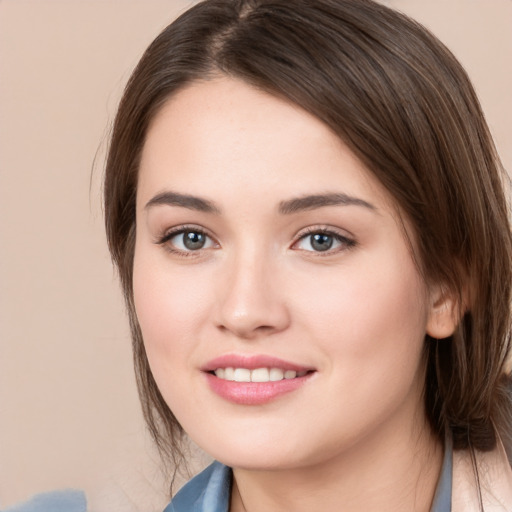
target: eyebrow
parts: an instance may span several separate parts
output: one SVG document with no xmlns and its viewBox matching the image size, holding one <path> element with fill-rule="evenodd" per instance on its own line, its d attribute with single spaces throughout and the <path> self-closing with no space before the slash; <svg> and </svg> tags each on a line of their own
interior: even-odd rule
<svg viewBox="0 0 512 512">
<path fill-rule="evenodd" d="M 212 201 L 195 196 L 168 191 L 157 194 L 145 205 L 145 209 L 155 206 L 160 205 L 176 206 L 207 213 L 220 214 L 220 210 Z"/>
<path fill-rule="evenodd" d="M 375 206 L 365 200 L 342 193 L 328 193 L 324 194 L 307 195 L 280 202 L 278 209 L 280 214 L 287 215 L 303 211 L 306 211 L 329 206 L 361 206 L 373 211 L 378 210 Z M 219 215 L 222 210 L 215 203 L 207 199 L 196 196 L 169 191 L 165 191 L 156 195 L 146 203 L 145 209 L 160 205 L 177 206 L 197 211 Z"/>
<path fill-rule="evenodd" d="M 325 194 L 308 195 L 280 202 L 279 207 L 279 213 L 286 215 L 309 210 L 330 206 L 349 206 L 349 205 L 365 207 L 373 211 L 378 210 L 375 206 L 365 200 L 342 193 L 329 193 Z"/>
</svg>

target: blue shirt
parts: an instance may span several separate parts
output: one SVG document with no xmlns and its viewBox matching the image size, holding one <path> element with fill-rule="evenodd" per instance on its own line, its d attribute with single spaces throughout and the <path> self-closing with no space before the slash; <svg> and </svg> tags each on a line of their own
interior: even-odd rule
<svg viewBox="0 0 512 512">
<path fill-rule="evenodd" d="M 230 468 L 218 462 L 214 462 L 202 472 L 187 483 L 177 494 L 170 504 L 165 508 L 164 512 L 228 512 L 229 508 L 232 480 L 232 472 Z M 451 442 L 446 442 L 443 465 L 430 512 L 451 512 L 452 477 L 452 449 Z"/>
<path fill-rule="evenodd" d="M 1 510 L 1 512 L 86 512 L 87 505 L 85 495 L 82 491 L 76 490 L 64 490 L 60 491 L 55 491 L 39 494 L 33 497 L 28 501 L 21 504 L 10 507 Z"/>
</svg>

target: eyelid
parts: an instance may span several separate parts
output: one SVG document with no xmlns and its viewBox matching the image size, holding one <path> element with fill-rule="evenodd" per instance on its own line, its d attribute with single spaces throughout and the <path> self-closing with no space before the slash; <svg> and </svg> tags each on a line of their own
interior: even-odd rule
<svg viewBox="0 0 512 512">
<path fill-rule="evenodd" d="M 298 232 L 291 247 L 292 249 L 300 242 L 310 236 L 316 234 L 322 234 L 331 236 L 343 246 L 332 250 L 320 251 L 311 251 L 304 249 L 296 249 L 309 253 L 313 253 L 317 256 L 328 256 L 351 249 L 357 245 L 357 242 L 354 236 L 343 230 L 329 226 L 324 225 L 310 226 Z"/>
<path fill-rule="evenodd" d="M 183 256 L 197 256 L 203 251 L 211 249 L 212 247 L 203 248 L 195 250 L 191 250 L 185 251 L 171 246 L 168 242 L 174 237 L 188 231 L 192 232 L 196 232 L 204 235 L 211 240 L 216 248 L 220 246 L 220 245 L 216 239 L 208 230 L 201 226 L 192 224 L 183 224 L 165 230 L 164 233 L 156 238 L 155 243 L 162 246 L 171 253 Z"/>
</svg>

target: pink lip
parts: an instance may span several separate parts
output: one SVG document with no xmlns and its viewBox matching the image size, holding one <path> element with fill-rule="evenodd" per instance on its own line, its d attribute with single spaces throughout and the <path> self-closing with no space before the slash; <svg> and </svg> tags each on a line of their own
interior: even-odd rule
<svg viewBox="0 0 512 512">
<path fill-rule="evenodd" d="M 205 373 L 208 384 L 211 390 L 222 398 L 230 402 L 241 405 L 263 405 L 283 395 L 298 389 L 310 379 L 314 372 L 312 367 L 310 368 L 265 355 L 245 356 L 233 354 L 226 354 L 207 363 L 202 369 Z M 254 382 L 235 382 L 217 378 L 212 372 L 219 368 L 229 368 L 227 367 L 252 369 L 263 368 L 279 368 L 283 370 L 292 370 L 298 372 L 309 371 L 306 375 L 292 379 L 285 379 L 277 381 L 258 383 Z"/>
<path fill-rule="evenodd" d="M 313 370 L 313 368 L 300 365 L 274 357 L 265 355 L 248 355 L 226 354 L 210 361 L 204 365 L 201 369 L 206 372 L 214 371 L 219 368 L 226 368 L 230 367 L 235 368 L 245 368 L 251 370 L 261 368 L 279 368 L 285 370 L 292 370 L 297 372 Z"/>
</svg>

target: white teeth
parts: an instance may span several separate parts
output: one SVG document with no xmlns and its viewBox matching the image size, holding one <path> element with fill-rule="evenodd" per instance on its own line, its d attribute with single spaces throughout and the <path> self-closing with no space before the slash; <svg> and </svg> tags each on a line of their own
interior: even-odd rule
<svg viewBox="0 0 512 512">
<path fill-rule="evenodd" d="M 252 370 L 251 375 L 251 381 L 254 382 L 268 382 L 269 380 L 269 370 L 266 368 L 260 368 L 258 369 Z"/>
<path fill-rule="evenodd" d="M 224 380 L 240 382 L 273 382 L 285 379 L 292 379 L 305 376 L 308 372 L 307 370 L 297 372 L 293 370 L 287 370 L 285 371 L 279 368 L 260 368 L 252 370 L 244 368 L 235 368 L 229 367 L 227 368 L 219 368 L 214 371 L 216 377 Z"/>
<path fill-rule="evenodd" d="M 269 377 L 270 381 L 278 381 L 283 379 L 284 378 L 284 374 L 283 370 L 276 368 L 271 368 L 269 373 Z"/>
<path fill-rule="evenodd" d="M 249 369 L 241 368 L 236 368 L 234 371 L 234 378 L 233 380 L 237 382 L 250 382 L 251 380 L 251 372 Z"/>
</svg>

